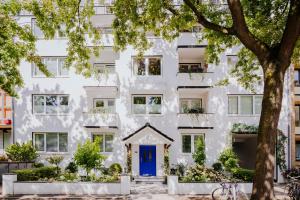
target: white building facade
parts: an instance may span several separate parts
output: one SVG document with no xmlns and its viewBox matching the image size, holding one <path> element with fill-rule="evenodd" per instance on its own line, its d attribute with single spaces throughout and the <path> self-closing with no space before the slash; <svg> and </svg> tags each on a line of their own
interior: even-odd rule
<svg viewBox="0 0 300 200">
<path fill-rule="evenodd" d="M 136 59 L 137 53 L 130 45 L 125 51 L 116 53 L 112 50 L 113 38 L 109 28 L 113 16 L 107 12 L 108 8 L 99 6 L 97 15 L 93 19 L 95 25 L 107 31 L 102 37 L 104 47 L 99 58 L 92 58 L 91 62 L 98 71 L 98 75 L 87 78 L 75 73 L 74 67 L 69 70 L 63 68 L 63 61 L 67 54 L 67 40 L 63 38 L 56 38 L 52 40 L 44 40 L 41 33 L 35 25 L 33 16 L 25 15 L 19 17 L 20 22 L 31 24 L 34 32 L 40 38 L 37 42 L 37 52 L 43 59 L 48 68 L 56 76 L 47 78 L 31 63 L 23 62 L 20 67 L 25 84 L 18 92 L 20 98 L 14 101 L 14 119 L 13 142 L 20 142 L 31 141 L 41 154 L 41 159 L 54 154 L 60 154 L 65 156 L 65 163 L 70 161 L 79 144 L 87 140 L 92 140 L 97 136 L 101 137 L 101 150 L 107 157 L 105 162 L 107 166 L 116 162 L 126 168 L 127 153 L 131 151 L 132 172 L 134 176 L 146 175 L 157 176 L 164 176 L 164 155 L 169 152 L 170 167 L 178 163 L 193 164 L 192 155 L 195 149 L 195 142 L 200 137 L 204 138 L 206 149 L 206 164 L 210 166 L 217 161 L 219 153 L 234 142 L 231 131 L 232 127 L 235 123 L 244 123 L 250 125 L 258 125 L 261 107 L 262 84 L 257 85 L 257 94 L 250 93 L 234 82 L 228 86 L 215 85 L 229 74 L 230 67 L 236 60 L 236 51 L 229 49 L 221 55 L 219 65 L 205 63 L 205 42 L 198 44 L 197 33 L 189 32 L 182 33 L 179 38 L 170 43 L 159 38 L 149 37 L 153 42 L 153 47 L 145 52 L 144 58 L 140 60 Z M 285 135 L 289 135 L 289 78 L 287 73 L 284 95 L 283 104 L 279 127 Z"/>
</svg>

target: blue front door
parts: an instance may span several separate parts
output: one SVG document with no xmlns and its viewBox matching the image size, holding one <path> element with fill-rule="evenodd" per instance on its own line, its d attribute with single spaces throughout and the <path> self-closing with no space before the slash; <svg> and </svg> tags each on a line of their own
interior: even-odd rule
<svg viewBox="0 0 300 200">
<path fill-rule="evenodd" d="M 140 156 L 139 154 L 140 166 L 140 175 L 143 176 L 156 176 L 156 146 L 151 145 L 140 145 L 140 150 L 139 148 Z"/>
</svg>

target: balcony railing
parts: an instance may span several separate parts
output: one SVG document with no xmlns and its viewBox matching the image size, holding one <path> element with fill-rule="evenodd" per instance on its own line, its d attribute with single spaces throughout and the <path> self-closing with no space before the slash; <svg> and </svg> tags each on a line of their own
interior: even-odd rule
<svg viewBox="0 0 300 200">
<path fill-rule="evenodd" d="M 117 127 L 118 125 L 118 115 L 115 113 L 101 113 L 85 112 L 84 114 L 83 112 L 84 121 L 83 125 L 86 127 Z"/>
<path fill-rule="evenodd" d="M 187 127 L 213 127 L 214 125 L 214 114 L 212 113 L 178 113 L 178 126 Z"/>
</svg>

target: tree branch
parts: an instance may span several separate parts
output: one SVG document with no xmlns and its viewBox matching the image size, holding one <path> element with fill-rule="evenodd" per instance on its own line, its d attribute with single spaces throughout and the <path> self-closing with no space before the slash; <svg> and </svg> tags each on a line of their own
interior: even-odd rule
<svg viewBox="0 0 300 200">
<path fill-rule="evenodd" d="M 286 25 L 281 41 L 279 45 L 278 58 L 281 63 L 285 66 L 284 71 L 290 64 L 290 59 L 286 58 L 291 58 L 296 43 L 300 36 L 300 1 L 298 0 L 291 0 L 290 5 L 289 12 Z"/>
<path fill-rule="evenodd" d="M 223 34 L 228 35 L 234 35 L 235 33 L 234 29 L 231 26 L 230 28 L 218 25 L 207 20 L 202 14 L 190 0 L 184 0 L 184 3 L 193 11 L 197 18 L 198 23 L 199 23 L 203 26 L 208 29 L 210 29 Z"/>
<path fill-rule="evenodd" d="M 268 45 L 257 39 L 255 37 L 249 30 L 247 25 L 245 19 L 242 7 L 240 0 L 227 0 L 228 4 L 232 17 L 233 23 L 233 27 L 236 33 L 236 35 L 242 43 L 256 55 L 260 61 L 260 62 L 265 60 L 265 58 L 270 56 L 269 49 Z"/>
</svg>

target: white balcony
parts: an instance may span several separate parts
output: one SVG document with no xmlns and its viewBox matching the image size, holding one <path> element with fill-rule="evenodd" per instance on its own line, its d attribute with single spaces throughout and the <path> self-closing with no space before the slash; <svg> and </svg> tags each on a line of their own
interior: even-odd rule
<svg viewBox="0 0 300 200">
<path fill-rule="evenodd" d="M 197 44 L 198 45 L 207 45 L 207 43 L 208 42 L 204 41 L 200 43 L 199 41 L 201 34 L 202 33 L 196 32 L 183 32 L 185 33 L 181 33 L 179 37 L 177 42 L 178 46 L 184 46 L 188 45 L 188 46 Z"/>
<path fill-rule="evenodd" d="M 210 72 L 205 72 L 203 73 L 178 73 L 177 76 L 177 85 L 180 86 L 212 86 L 214 83 L 214 73 Z"/>
<path fill-rule="evenodd" d="M 178 116 L 178 126 L 181 127 L 213 127 L 215 123 L 214 122 L 214 114 L 210 113 L 205 113 L 193 114 L 187 113 L 189 114 L 183 113 L 179 113 Z"/>
<path fill-rule="evenodd" d="M 100 127 L 114 128 L 118 127 L 118 115 L 115 113 L 94 113 L 86 112 L 82 114 L 84 118 L 83 126 L 89 128 L 102 128 Z"/>
</svg>

